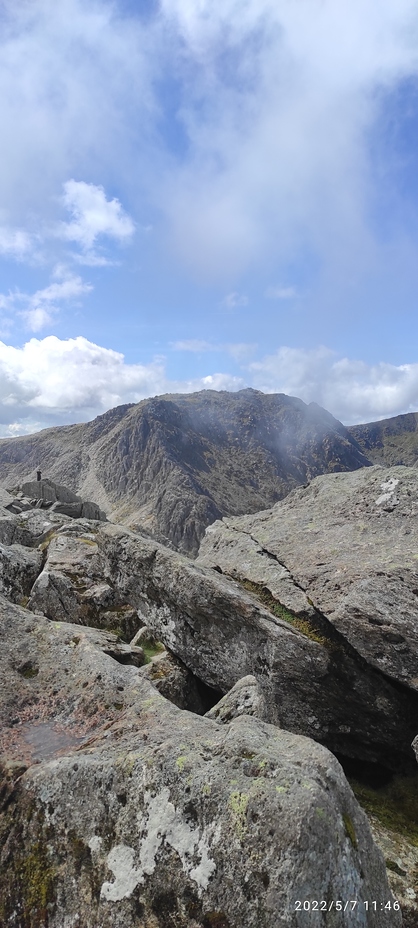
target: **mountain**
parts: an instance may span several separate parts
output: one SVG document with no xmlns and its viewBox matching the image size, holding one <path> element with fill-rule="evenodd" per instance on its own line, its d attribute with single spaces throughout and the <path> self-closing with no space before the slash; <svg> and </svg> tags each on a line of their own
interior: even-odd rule
<svg viewBox="0 0 418 928">
<path fill-rule="evenodd" d="M 365 455 L 374 463 L 390 466 L 395 465 L 415 465 L 418 460 L 418 413 L 410 413 L 375 422 L 349 427 L 347 431 L 360 447 Z"/>
<path fill-rule="evenodd" d="M 224 515 L 239 515 L 270 507 L 295 487 L 322 473 L 354 470 L 370 463 L 356 440 L 340 422 L 315 403 L 307 405 L 299 399 L 281 394 L 267 395 L 249 388 L 235 393 L 207 391 L 184 395 L 167 395 L 145 400 L 138 404 L 117 407 L 89 423 L 47 429 L 34 435 L 0 440 L 0 477 L 8 486 L 32 475 L 39 466 L 44 476 L 65 484 L 84 497 L 94 499 L 111 518 L 145 531 L 160 541 L 189 554 L 195 554 L 207 525 Z"/>
</svg>

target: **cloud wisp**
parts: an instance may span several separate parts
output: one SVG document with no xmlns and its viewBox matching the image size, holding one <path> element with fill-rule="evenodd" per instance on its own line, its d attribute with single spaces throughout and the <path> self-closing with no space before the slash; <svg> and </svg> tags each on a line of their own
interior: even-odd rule
<svg viewBox="0 0 418 928">
<path fill-rule="evenodd" d="M 0 294 L 0 308 L 10 321 L 15 313 L 24 320 L 27 328 L 33 332 L 38 332 L 51 323 L 58 312 L 62 304 L 76 301 L 93 289 L 92 285 L 83 281 L 81 277 L 70 273 L 64 269 L 57 268 L 54 275 L 57 279 L 53 280 L 48 286 L 39 290 L 32 294 L 23 293 L 17 290 L 5 295 Z"/>
</svg>

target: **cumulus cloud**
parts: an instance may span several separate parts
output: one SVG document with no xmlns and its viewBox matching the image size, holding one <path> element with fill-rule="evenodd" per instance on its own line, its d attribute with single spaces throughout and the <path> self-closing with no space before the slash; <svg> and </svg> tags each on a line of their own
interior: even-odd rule
<svg viewBox="0 0 418 928">
<path fill-rule="evenodd" d="M 418 405 L 418 363 L 397 366 L 384 363 L 369 366 L 365 362 L 336 357 L 335 353 L 324 347 L 309 351 L 283 347 L 273 354 L 243 367 L 241 376 L 234 376 L 227 372 L 212 372 L 190 380 L 176 380 L 169 377 L 164 358 L 156 358 L 150 364 L 127 363 L 123 354 L 93 343 L 81 336 L 66 340 L 50 336 L 43 339 L 32 338 L 20 349 L 0 342 L 0 433 L 4 435 L 24 434 L 51 425 L 88 420 L 114 406 L 165 393 L 186 393 L 204 389 L 235 391 L 250 386 L 268 393 L 275 392 L 298 396 L 308 403 L 314 401 L 325 407 L 346 424 L 383 418 L 416 409 Z"/>
<path fill-rule="evenodd" d="M 124 403 L 137 402 L 146 397 L 169 392 L 191 392 L 202 389 L 235 390 L 244 385 L 244 381 L 227 373 L 215 373 L 188 381 L 171 380 L 167 377 L 163 359 L 157 359 L 149 364 L 128 364 L 122 353 L 94 344 L 82 336 L 62 341 L 54 335 L 42 339 L 32 338 L 20 349 L 0 342 L 0 430 L 3 435 L 12 435 L 27 433 L 49 425 L 88 420 L 112 407 Z"/>
<path fill-rule="evenodd" d="M 306 402 L 317 402 L 346 424 L 370 421 L 416 410 L 418 406 L 418 363 L 395 365 L 382 362 L 372 365 L 359 360 L 338 357 L 336 353 L 324 347 L 309 351 L 285 347 L 281 347 L 275 354 L 267 356 L 259 362 L 253 362 L 249 367 L 252 385 L 265 392 L 281 392 L 299 397 Z"/>
<path fill-rule="evenodd" d="M 64 184 L 63 204 L 72 217 L 70 222 L 62 222 L 58 229 L 58 234 L 64 238 L 77 243 L 87 252 L 92 250 L 98 237 L 103 235 L 124 243 L 133 237 L 135 226 L 132 220 L 123 209 L 118 199 L 108 200 L 103 187 L 81 181 L 71 179 Z M 93 257 L 89 260 L 96 264 L 102 263 L 102 259 Z"/>
</svg>

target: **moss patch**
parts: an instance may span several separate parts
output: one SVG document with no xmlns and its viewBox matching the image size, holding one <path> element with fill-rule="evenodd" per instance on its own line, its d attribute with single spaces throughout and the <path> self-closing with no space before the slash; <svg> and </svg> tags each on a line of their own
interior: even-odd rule
<svg viewBox="0 0 418 928">
<path fill-rule="evenodd" d="M 294 627 L 305 636 L 329 649 L 336 646 L 332 639 L 327 637 L 311 619 L 302 619 L 293 613 L 284 606 L 271 594 L 269 590 L 261 585 L 248 580 L 241 580 L 240 583 L 246 590 L 254 594 L 260 601 L 271 613 Z"/>
<path fill-rule="evenodd" d="M 349 781 L 359 803 L 368 814 L 374 815 L 383 826 L 403 836 L 414 846 L 418 848 L 418 774 L 411 777 L 396 776 L 386 785 L 377 790 L 353 780 Z"/>
<path fill-rule="evenodd" d="M 357 839 L 353 822 L 349 814 L 345 813 L 343 815 L 343 820 L 346 834 L 354 848 L 357 848 Z"/>
<path fill-rule="evenodd" d="M 140 642 L 140 646 L 144 652 L 145 656 L 145 664 L 149 664 L 153 657 L 165 650 L 164 646 L 161 642 L 157 642 L 143 641 L 145 642 Z"/>
</svg>

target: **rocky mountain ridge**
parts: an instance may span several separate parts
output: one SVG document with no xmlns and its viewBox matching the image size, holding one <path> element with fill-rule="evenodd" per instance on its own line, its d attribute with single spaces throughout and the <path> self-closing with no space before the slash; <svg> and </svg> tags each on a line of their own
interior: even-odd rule
<svg viewBox="0 0 418 928">
<path fill-rule="evenodd" d="M 348 427 L 348 431 L 368 458 L 373 463 L 390 466 L 395 465 L 401 465 L 414 466 L 418 460 L 418 413 L 408 413 L 387 419 L 360 425 Z"/>
<path fill-rule="evenodd" d="M 238 515 L 269 507 L 295 487 L 321 473 L 353 469 L 368 465 L 369 461 L 347 429 L 322 408 L 285 395 L 266 395 L 251 389 L 233 393 L 210 391 L 184 395 L 162 396 L 112 410 L 89 423 L 48 429 L 30 436 L 0 440 L 0 477 L 9 487 L 40 467 L 44 475 L 68 486 L 83 497 L 94 499 L 110 518 L 140 529 L 160 541 L 188 554 L 196 554 L 207 525 L 224 515 Z"/>
</svg>

